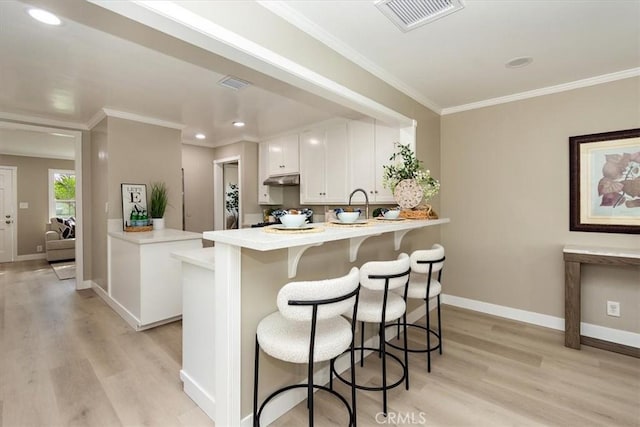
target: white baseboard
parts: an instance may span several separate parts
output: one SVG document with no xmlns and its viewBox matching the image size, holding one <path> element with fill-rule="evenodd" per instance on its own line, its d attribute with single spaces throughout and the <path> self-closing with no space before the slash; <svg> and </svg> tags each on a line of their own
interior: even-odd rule
<svg viewBox="0 0 640 427">
<path fill-rule="evenodd" d="M 20 255 L 16 256 L 15 260 L 16 262 L 21 261 L 26 261 L 35 260 L 46 259 L 46 253 L 35 253 L 37 254 Z"/>
<path fill-rule="evenodd" d="M 180 371 L 180 378 L 183 382 L 183 391 L 213 420 L 215 420 L 216 405 L 215 398 L 208 393 L 182 369 Z"/>
<path fill-rule="evenodd" d="M 115 300 L 100 286 L 96 283 L 92 281 L 92 289 L 117 313 L 134 329 L 137 331 L 139 330 L 140 321 L 131 313 L 124 307 Z"/>
<path fill-rule="evenodd" d="M 99 286 L 94 282 L 90 280 L 84 280 L 80 283 L 76 283 L 76 290 L 81 290 L 88 289 L 92 288 L 94 284 L 97 286 Z"/>
<path fill-rule="evenodd" d="M 564 318 L 557 317 L 529 311 L 498 305 L 451 295 L 442 294 L 442 303 L 471 310 L 532 324 L 558 330 L 564 331 Z M 640 334 L 581 322 L 581 335 L 628 346 L 640 348 Z"/>
</svg>

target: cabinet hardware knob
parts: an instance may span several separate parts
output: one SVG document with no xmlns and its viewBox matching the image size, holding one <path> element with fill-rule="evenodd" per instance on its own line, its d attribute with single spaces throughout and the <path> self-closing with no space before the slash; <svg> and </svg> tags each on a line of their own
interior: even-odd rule
<svg viewBox="0 0 640 427">
<path fill-rule="evenodd" d="M 6 224 L 10 224 L 13 222 L 10 220 L 6 220 L 5 222 Z"/>
</svg>

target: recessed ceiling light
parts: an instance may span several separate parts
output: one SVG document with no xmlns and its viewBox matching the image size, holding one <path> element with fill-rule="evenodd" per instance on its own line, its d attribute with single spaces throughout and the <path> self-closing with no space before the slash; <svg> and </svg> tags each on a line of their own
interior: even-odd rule
<svg viewBox="0 0 640 427">
<path fill-rule="evenodd" d="M 47 11 L 41 9 L 37 9 L 29 9 L 28 12 L 30 16 L 40 22 L 48 25 L 52 25 L 56 26 L 61 25 L 61 20 L 55 15 Z"/>
<path fill-rule="evenodd" d="M 206 135 L 202 133 L 197 133 L 195 136 L 196 139 L 200 139 L 201 140 L 206 139 Z"/>
<path fill-rule="evenodd" d="M 241 121 L 236 121 L 232 122 L 233 126 L 238 127 L 244 127 L 245 125 L 245 123 Z"/>
<path fill-rule="evenodd" d="M 507 68 L 521 68 L 526 66 L 532 63 L 534 58 L 530 57 L 518 57 L 512 59 L 508 61 L 505 65 Z"/>
</svg>

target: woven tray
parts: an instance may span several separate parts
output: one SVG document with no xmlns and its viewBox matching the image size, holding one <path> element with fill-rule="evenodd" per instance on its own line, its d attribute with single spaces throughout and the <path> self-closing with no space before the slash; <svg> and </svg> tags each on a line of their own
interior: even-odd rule
<svg viewBox="0 0 640 427">
<path fill-rule="evenodd" d="M 262 227 L 262 231 L 269 233 L 280 234 L 299 234 L 316 233 L 325 231 L 323 227 L 316 227 L 298 230 L 293 230 L 281 229 L 270 227 Z"/>
<path fill-rule="evenodd" d="M 420 207 L 412 209 L 405 209 L 401 210 L 400 215 L 398 215 L 402 218 L 409 219 L 420 219 L 424 220 L 429 219 L 438 219 L 437 213 L 433 210 L 431 206 L 427 205 L 426 207 Z"/>
<path fill-rule="evenodd" d="M 132 227 L 128 226 L 124 228 L 124 231 L 127 232 L 146 232 L 154 230 L 152 225 L 149 226 L 140 226 Z"/>
</svg>

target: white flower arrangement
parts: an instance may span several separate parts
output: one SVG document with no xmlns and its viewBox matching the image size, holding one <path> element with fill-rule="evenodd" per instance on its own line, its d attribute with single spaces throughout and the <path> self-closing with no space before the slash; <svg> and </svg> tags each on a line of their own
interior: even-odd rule
<svg viewBox="0 0 640 427">
<path fill-rule="evenodd" d="M 439 181 L 432 177 L 429 170 L 422 167 L 422 162 L 416 158 L 415 153 L 406 145 L 395 143 L 397 150 L 389 159 L 393 164 L 383 166 L 384 173 L 383 176 L 383 187 L 389 189 L 393 192 L 400 181 L 407 179 L 414 179 L 422 189 L 423 193 L 423 202 L 426 202 L 439 193 L 440 185 Z"/>
</svg>

